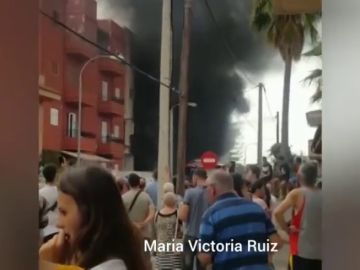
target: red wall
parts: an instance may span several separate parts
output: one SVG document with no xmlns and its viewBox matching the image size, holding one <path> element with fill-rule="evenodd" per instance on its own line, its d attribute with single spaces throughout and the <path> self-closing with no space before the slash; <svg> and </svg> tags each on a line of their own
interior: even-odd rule
<svg viewBox="0 0 360 270">
<path fill-rule="evenodd" d="M 45 101 L 41 104 L 43 104 L 44 113 L 43 118 L 43 148 L 49 150 L 58 150 L 62 148 L 63 126 L 64 121 L 63 114 L 63 104 L 59 101 Z M 50 124 L 50 112 L 51 108 L 58 109 L 58 126 L 54 126 Z"/>
<path fill-rule="evenodd" d="M 61 94 L 63 87 L 63 67 L 64 63 L 63 59 L 64 49 L 64 31 L 52 21 L 44 16 L 40 16 L 39 19 L 39 68 L 39 75 L 44 75 L 44 84 L 43 86 L 54 92 Z M 56 12 L 59 20 L 63 20 L 64 14 L 64 1 L 42 1 L 42 8 L 47 14 L 52 15 Z"/>
</svg>

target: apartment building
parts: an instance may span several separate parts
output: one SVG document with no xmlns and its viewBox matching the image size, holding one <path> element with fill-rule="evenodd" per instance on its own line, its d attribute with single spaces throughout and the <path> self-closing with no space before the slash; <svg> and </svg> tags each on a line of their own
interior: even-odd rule
<svg viewBox="0 0 360 270">
<path fill-rule="evenodd" d="M 133 132 L 132 111 L 132 70 L 118 61 L 110 58 L 104 52 L 73 34 L 45 16 L 40 15 L 39 20 L 39 143 L 39 154 L 51 159 L 60 154 L 76 157 L 78 145 L 79 103 L 81 103 L 81 134 L 80 147 L 82 160 L 106 163 L 117 168 L 122 169 L 126 160 L 126 165 L 131 168 L 130 138 Z M 130 34 L 128 30 L 121 27 L 111 20 L 97 20 L 97 5 L 95 0 L 58 0 L 48 1 L 42 0 L 40 4 L 42 10 L 57 20 L 62 22 L 83 36 L 125 59 L 130 60 Z M 80 87 L 80 72 L 81 76 L 82 87 Z"/>
</svg>

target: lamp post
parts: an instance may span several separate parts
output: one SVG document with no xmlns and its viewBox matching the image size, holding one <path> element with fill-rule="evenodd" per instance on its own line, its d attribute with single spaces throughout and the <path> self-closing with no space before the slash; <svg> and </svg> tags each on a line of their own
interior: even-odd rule
<svg viewBox="0 0 360 270">
<path fill-rule="evenodd" d="M 117 58 L 111 55 L 97 55 L 87 60 L 83 65 L 80 71 L 79 78 L 79 86 L 78 93 L 79 97 L 78 102 L 78 115 L 77 136 L 77 165 L 80 166 L 81 154 L 81 132 L 82 112 L 82 104 L 83 86 L 82 79 L 84 71 L 88 65 L 98 59 L 102 58 L 106 58 L 119 61 Z M 123 58 L 123 56 L 119 54 L 119 57 Z"/>
<path fill-rule="evenodd" d="M 174 126 L 173 121 L 174 123 L 174 117 L 173 112 L 174 114 L 174 109 L 179 106 L 179 103 L 173 105 L 170 110 L 170 161 L 171 175 L 174 176 L 173 160 L 174 156 L 174 141 L 173 143 L 174 137 Z M 189 107 L 195 108 L 197 107 L 197 103 L 193 102 L 188 102 L 187 105 Z"/>
</svg>

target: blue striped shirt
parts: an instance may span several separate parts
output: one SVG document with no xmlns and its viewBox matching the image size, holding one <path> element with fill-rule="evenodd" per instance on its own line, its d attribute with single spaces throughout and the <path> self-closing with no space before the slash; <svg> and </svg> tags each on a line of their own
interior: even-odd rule
<svg viewBox="0 0 360 270">
<path fill-rule="evenodd" d="M 204 213 L 200 228 L 200 237 L 202 244 L 211 242 L 224 244 L 227 243 L 241 244 L 242 250 L 231 250 L 220 252 L 212 252 L 213 260 L 213 270 L 221 269 L 232 270 L 270 270 L 268 263 L 268 251 L 255 251 L 253 247 L 249 248 L 249 240 L 253 240 L 262 247 L 264 243 L 268 243 L 267 240 L 270 235 L 276 232 L 271 220 L 267 216 L 263 209 L 258 205 L 250 201 L 243 199 L 232 193 L 228 193 L 220 196 L 214 204 Z"/>
</svg>

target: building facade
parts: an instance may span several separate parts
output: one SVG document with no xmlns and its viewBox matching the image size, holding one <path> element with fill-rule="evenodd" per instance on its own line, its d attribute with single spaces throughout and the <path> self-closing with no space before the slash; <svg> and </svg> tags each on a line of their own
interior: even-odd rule
<svg viewBox="0 0 360 270">
<path fill-rule="evenodd" d="M 132 70 L 118 61 L 110 59 L 105 53 L 94 46 L 78 37 L 47 17 L 40 15 L 39 22 L 39 90 L 40 101 L 39 112 L 39 153 L 65 154 L 75 157 L 78 145 L 77 140 L 79 118 L 80 78 L 80 73 L 82 69 L 81 128 L 81 140 L 80 147 L 83 159 L 89 159 L 93 161 L 105 161 L 122 170 L 126 159 L 131 153 L 127 150 L 131 146 L 126 144 L 132 134 L 127 121 L 132 122 L 132 101 L 129 96 L 132 83 Z M 43 0 L 40 4 L 42 10 L 58 21 L 62 22 L 78 33 L 108 50 L 127 59 L 130 57 L 130 47 L 128 30 L 121 27 L 111 20 L 97 20 L 97 5 L 95 0 L 61 0 L 47 1 Z"/>
</svg>

